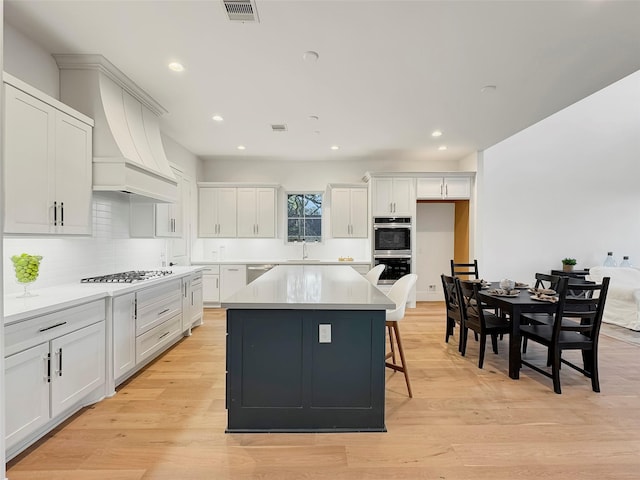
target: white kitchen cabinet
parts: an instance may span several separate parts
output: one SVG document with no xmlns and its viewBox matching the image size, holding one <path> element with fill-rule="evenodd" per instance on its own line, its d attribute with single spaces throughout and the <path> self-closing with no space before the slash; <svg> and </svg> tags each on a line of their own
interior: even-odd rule
<svg viewBox="0 0 640 480">
<path fill-rule="evenodd" d="M 41 436 L 57 422 L 88 404 L 103 398 L 106 375 L 105 354 L 105 300 L 98 300 L 61 311 L 34 317 L 5 327 L 5 360 L 6 440 L 7 456 L 11 457 Z"/>
<path fill-rule="evenodd" d="M 113 359 L 114 379 L 118 385 L 118 380 L 123 378 L 128 374 L 133 371 L 136 365 L 135 350 L 135 331 L 136 327 L 135 318 L 135 292 L 115 297 L 112 301 L 113 333 Z"/>
<path fill-rule="evenodd" d="M 337 187 L 331 187 L 331 218 L 332 236 L 335 238 L 368 238 L 368 193 L 366 187 Z"/>
<path fill-rule="evenodd" d="M 246 265 L 222 265 L 221 268 L 220 291 L 220 301 L 224 301 L 228 297 L 236 292 L 245 286 L 246 286 Z"/>
<path fill-rule="evenodd" d="M 198 237 L 236 237 L 236 219 L 237 211 L 236 188 L 232 187 L 199 187 L 198 192 Z"/>
<path fill-rule="evenodd" d="M 428 177 L 418 178 L 416 192 L 417 199 L 470 199 L 471 179 L 469 176 L 445 176 L 443 177 Z"/>
<path fill-rule="evenodd" d="M 153 203 L 145 200 L 141 201 L 135 197 L 131 199 L 130 206 L 130 236 L 136 238 L 175 238 L 180 237 L 183 233 L 183 180 L 182 173 L 178 170 L 172 167 L 172 170 L 177 181 L 177 194 L 178 202 L 174 203 Z"/>
<path fill-rule="evenodd" d="M 237 237 L 275 238 L 276 210 L 276 192 L 275 188 L 269 187 L 237 187 Z"/>
<path fill-rule="evenodd" d="M 215 305 L 220 303 L 220 284 L 219 265 L 212 265 L 204 269 L 202 282 L 203 288 L 203 293 L 202 291 L 204 305 Z"/>
<path fill-rule="evenodd" d="M 155 215 L 156 219 L 155 226 L 155 235 L 158 237 L 178 237 L 182 236 L 184 228 L 183 221 L 183 179 L 182 172 L 172 167 L 172 170 L 177 181 L 177 194 L 178 202 L 174 203 L 155 204 Z"/>
<path fill-rule="evenodd" d="M 92 187 L 92 120 L 25 84 L 16 80 L 21 89 L 5 82 L 4 150 L 5 168 L 5 232 L 20 234 L 65 234 L 88 235 L 92 233 L 91 211 Z"/>
<path fill-rule="evenodd" d="M 372 177 L 373 216 L 390 216 L 411 215 L 415 206 L 414 178 L 396 178 Z"/>
<path fill-rule="evenodd" d="M 182 298 L 182 280 L 174 278 L 134 292 L 112 298 L 113 327 L 113 377 L 116 387 L 177 340 L 182 332 L 182 313 L 183 309 Z"/>
<path fill-rule="evenodd" d="M 201 271 L 183 279 L 183 296 L 182 303 L 183 307 L 182 316 L 182 331 L 187 335 L 191 335 L 191 328 L 202 324 L 203 318 L 203 275 Z"/>
</svg>

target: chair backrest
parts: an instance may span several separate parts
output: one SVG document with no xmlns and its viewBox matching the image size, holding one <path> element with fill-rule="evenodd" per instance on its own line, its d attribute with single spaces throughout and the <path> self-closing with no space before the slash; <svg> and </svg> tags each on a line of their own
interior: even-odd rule
<svg viewBox="0 0 640 480">
<path fill-rule="evenodd" d="M 447 312 L 447 316 L 460 322 L 462 318 L 462 315 L 460 307 L 460 302 L 458 296 L 458 291 L 454 277 L 442 274 L 441 277 Z"/>
<path fill-rule="evenodd" d="M 450 260 L 451 268 L 451 276 L 454 277 L 462 276 L 465 278 L 472 278 L 479 279 L 478 264 L 477 260 L 474 259 L 473 263 L 455 263 L 453 259 Z"/>
<path fill-rule="evenodd" d="M 462 280 L 456 276 L 455 281 L 458 292 L 458 296 L 461 307 L 461 311 L 465 324 L 473 330 L 477 331 L 486 327 L 483 308 L 479 296 L 479 292 L 480 286 L 478 282 Z"/>
<path fill-rule="evenodd" d="M 385 264 L 380 264 L 369 270 L 365 276 L 365 277 L 372 285 L 377 286 L 378 281 L 380 277 L 386 266 Z"/>
<path fill-rule="evenodd" d="M 396 305 L 395 309 L 386 311 L 386 321 L 394 321 L 401 320 L 404 316 L 407 300 L 410 292 L 416 283 L 417 279 L 417 274 L 407 274 L 402 277 L 393 284 L 387 295 Z"/>
<path fill-rule="evenodd" d="M 536 273 L 535 276 L 536 283 L 535 284 L 535 288 L 541 288 L 552 289 L 558 291 L 558 285 L 560 281 L 560 276 L 541 273 Z"/>
<path fill-rule="evenodd" d="M 601 283 L 586 283 L 580 284 L 570 283 L 568 278 L 563 277 L 559 284 L 558 289 L 559 300 L 558 311 L 554 320 L 554 329 L 553 336 L 556 341 L 562 330 L 571 330 L 580 332 L 593 342 L 597 343 L 610 281 L 610 277 L 604 277 Z M 579 326 L 568 323 L 563 324 L 562 319 L 573 319 L 580 322 Z"/>
</svg>

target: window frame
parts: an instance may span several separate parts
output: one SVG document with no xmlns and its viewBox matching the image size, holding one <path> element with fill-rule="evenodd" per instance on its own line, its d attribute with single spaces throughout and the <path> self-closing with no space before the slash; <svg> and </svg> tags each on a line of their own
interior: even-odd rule
<svg viewBox="0 0 640 480">
<path fill-rule="evenodd" d="M 324 239 L 324 219 L 325 197 L 325 192 L 320 190 L 294 190 L 290 191 L 286 191 L 284 201 L 285 217 L 284 228 L 285 230 L 284 235 L 285 243 L 289 245 L 293 245 L 304 242 L 309 243 L 323 243 Z M 320 229 L 319 240 L 307 240 L 306 238 L 291 240 L 289 238 L 289 223 L 290 219 L 303 219 L 307 217 L 289 217 L 289 197 L 292 195 L 317 195 L 321 197 Z M 312 219 L 316 217 L 308 217 Z"/>
</svg>

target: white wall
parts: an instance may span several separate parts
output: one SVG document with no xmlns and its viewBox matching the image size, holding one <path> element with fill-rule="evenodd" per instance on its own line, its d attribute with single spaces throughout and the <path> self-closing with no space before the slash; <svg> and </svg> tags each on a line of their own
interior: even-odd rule
<svg viewBox="0 0 640 480">
<path fill-rule="evenodd" d="M 443 296 L 440 274 L 450 272 L 450 261 L 454 254 L 454 239 L 455 205 L 451 203 L 418 203 L 414 228 L 416 239 L 416 271 L 418 278 L 416 289 L 416 298 L 420 301 L 443 301 Z M 435 291 L 430 290 L 428 286 L 435 286 Z"/>
<path fill-rule="evenodd" d="M 34 42 L 20 31 L 5 22 L 3 35 L 4 41 L 4 70 L 56 99 L 60 99 L 59 82 L 59 72 L 55 61 L 51 54 Z"/>
<path fill-rule="evenodd" d="M 478 176 L 478 256 L 483 277 L 494 279 L 509 277 L 519 281 L 530 281 L 535 273 L 561 267 L 561 258 L 574 257 L 578 262 L 576 268 L 588 268 L 602 263 L 607 251 L 612 250 L 619 260 L 625 254 L 640 263 L 640 76 L 639 71 L 496 145 L 486 150 L 479 161 Z"/>
<path fill-rule="evenodd" d="M 33 237 L 3 236 L 3 246 L 4 290 L 6 295 L 22 292 L 22 286 L 16 281 L 13 266 L 10 260 L 11 255 L 24 253 L 43 256 L 39 276 L 33 286 L 34 291 L 40 288 L 66 283 L 74 283 L 85 277 L 136 269 L 160 269 L 161 255 L 166 253 L 166 239 L 129 239 L 129 203 L 126 194 L 106 193 L 93 193 L 93 235 L 89 237 Z"/>
</svg>

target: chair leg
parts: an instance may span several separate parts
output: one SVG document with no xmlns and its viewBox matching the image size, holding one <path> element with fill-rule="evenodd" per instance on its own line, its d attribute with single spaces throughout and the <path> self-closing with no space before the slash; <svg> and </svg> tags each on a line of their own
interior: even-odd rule
<svg viewBox="0 0 640 480">
<path fill-rule="evenodd" d="M 496 354 L 498 354 L 498 348 L 497 339 L 497 335 L 493 334 L 495 335 L 491 335 L 492 344 L 493 352 Z"/>
<path fill-rule="evenodd" d="M 594 392 L 600 392 L 599 379 L 598 369 L 597 352 L 597 347 L 591 353 L 590 357 L 591 359 L 590 372 L 591 374 L 592 388 Z"/>
<path fill-rule="evenodd" d="M 554 389 L 554 393 L 561 394 L 560 375 L 561 353 L 559 349 L 552 351 L 550 347 L 549 352 L 551 357 L 552 371 L 552 376 Z"/>
<path fill-rule="evenodd" d="M 446 323 L 447 321 L 445 339 L 445 343 L 448 343 L 449 337 L 454 334 L 453 333 L 455 325 L 455 321 L 447 316 Z"/>
<path fill-rule="evenodd" d="M 481 370 L 483 368 L 483 364 L 486 346 L 486 335 L 481 333 L 480 338 L 480 346 L 479 361 L 478 366 Z"/>
<path fill-rule="evenodd" d="M 461 343 L 460 350 L 461 356 L 465 356 L 468 334 L 468 328 L 464 327 L 465 328 L 461 327 Z"/>
<path fill-rule="evenodd" d="M 461 323 L 459 329 L 458 349 L 460 353 L 462 353 L 463 345 L 463 328 Z"/>
<path fill-rule="evenodd" d="M 397 344 L 397 348 L 400 358 L 401 365 L 397 365 L 386 362 L 386 366 L 394 370 L 402 372 L 404 374 L 408 392 L 409 397 L 412 398 L 412 391 L 405 358 L 400 334 L 397 321 L 392 321 L 386 324 L 389 328 L 393 329 L 394 333 L 395 341 Z"/>
<path fill-rule="evenodd" d="M 523 337 L 522 342 L 522 353 L 526 353 L 527 351 L 527 347 L 528 339 L 527 337 Z"/>
<path fill-rule="evenodd" d="M 389 337 L 390 347 L 390 358 L 392 359 L 392 363 L 396 364 L 395 346 L 395 342 L 393 336 L 393 330 L 391 325 L 387 325 Z M 386 357 L 389 358 L 389 356 Z"/>
</svg>

